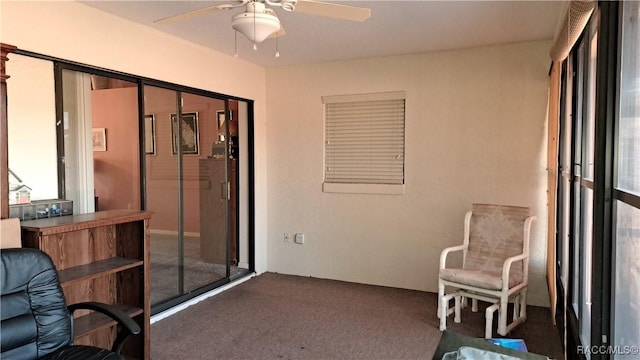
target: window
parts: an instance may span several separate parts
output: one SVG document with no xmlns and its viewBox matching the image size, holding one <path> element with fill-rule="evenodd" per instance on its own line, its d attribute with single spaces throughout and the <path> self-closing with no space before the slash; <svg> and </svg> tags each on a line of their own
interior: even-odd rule
<svg viewBox="0 0 640 360">
<path fill-rule="evenodd" d="M 561 207 L 558 216 L 559 227 L 562 231 L 562 250 L 569 252 L 561 259 L 567 305 L 564 309 L 564 325 L 566 332 L 567 358 L 606 359 L 636 358 L 640 333 L 638 310 L 640 306 L 637 295 L 640 288 L 640 207 L 640 111 L 639 93 L 640 65 L 638 58 L 640 5 L 637 1 L 623 2 L 599 2 L 590 23 L 566 64 L 565 88 L 567 89 L 561 141 L 563 172 Z"/>
<path fill-rule="evenodd" d="M 572 275 L 571 284 L 571 303 L 578 325 L 579 340 L 583 346 L 591 346 L 592 291 L 593 234 L 594 224 L 593 220 L 594 212 L 594 177 L 596 106 L 596 78 L 597 60 L 596 62 L 598 34 L 597 30 L 598 18 L 597 13 L 586 30 L 586 35 L 578 46 L 572 58 L 575 62 L 575 93 L 573 97 L 575 104 L 575 123 L 571 125 L 574 137 L 573 172 L 573 232 L 568 240 L 572 243 L 572 262 L 570 270 Z M 585 354 L 588 359 L 590 354 Z"/>
<path fill-rule="evenodd" d="M 615 212 L 614 244 L 613 299 L 613 345 L 623 348 L 632 349 L 637 353 L 640 342 L 640 303 L 638 296 L 640 289 L 640 84 L 640 62 L 638 58 L 640 35 L 640 27 L 638 23 L 640 16 L 640 3 L 635 1 L 623 2 L 621 21 L 621 51 L 618 113 L 616 151 L 617 161 L 616 178 L 614 182 Z M 613 359 L 631 358 L 636 353 L 628 354 L 614 354 Z"/>
<path fill-rule="evenodd" d="M 638 56 L 640 52 L 640 26 L 638 22 L 640 18 L 640 2 L 625 2 L 623 6 L 624 15 L 622 27 L 622 53 L 620 77 L 620 94 L 618 136 L 618 157 L 617 188 L 623 191 L 640 196 L 640 149 L 640 60 Z"/>
<path fill-rule="evenodd" d="M 389 92 L 384 93 L 331 96 L 321 98 L 325 107 L 325 166 L 323 192 L 369 193 L 404 194 L 405 106 L 405 92 Z"/>
</svg>

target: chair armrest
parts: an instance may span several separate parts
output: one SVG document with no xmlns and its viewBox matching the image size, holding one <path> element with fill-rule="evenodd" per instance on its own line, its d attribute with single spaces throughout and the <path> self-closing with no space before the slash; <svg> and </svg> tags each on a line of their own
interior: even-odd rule
<svg viewBox="0 0 640 360">
<path fill-rule="evenodd" d="M 505 290 L 509 288 L 509 274 L 512 263 L 518 261 L 528 259 L 529 255 L 528 253 L 524 253 L 518 255 L 507 258 L 503 263 L 502 276 L 503 289 Z"/>
<path fill-rule="evenodd" d="M 451 252 L 466 250 L 468 246 L 467 244 L 462 244 L 464 245 L 460 245 L 446 248 L 441 252 L 440 261 L 440 269 L 444 269 L 446 266 L 446 259 L 447 255 Z"/>
<path fill-rule="evenodd" d="M 91 310 L 99 312 L 113 319 L 121 326 L 121 330 L 115 340 L 111 350 L 119 354 L 125 339 L 131 334 L 136 335 L 141 332 L 140 326 L 129 316 L 124 312 L 115 306 L 103 303 L 95 302 L 81 302 L 83 303 L 72 304 L 67 307 L 71 313 L 80 309 Z"/>
</svg>

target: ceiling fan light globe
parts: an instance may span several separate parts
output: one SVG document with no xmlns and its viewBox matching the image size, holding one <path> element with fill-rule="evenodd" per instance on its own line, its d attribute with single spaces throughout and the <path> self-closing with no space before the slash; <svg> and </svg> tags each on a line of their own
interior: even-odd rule
<svg viewBox="0 0 640 360">
<path fill-rule="evenodd" d="M 279 20 L 276 16 L 266 13 L 243 12 L 233 16 L 232 23 L 232 28 L 241 33 L 254 43 L 260 43 L 275 33 L 280 30 L 281 25 Z"/>
</svg>

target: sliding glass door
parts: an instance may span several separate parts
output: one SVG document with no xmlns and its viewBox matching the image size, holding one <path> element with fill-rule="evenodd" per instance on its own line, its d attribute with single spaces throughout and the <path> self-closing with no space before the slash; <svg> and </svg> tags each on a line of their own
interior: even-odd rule
<svg viewBox="0 0 640 360">
<path fill-rule="evenodd" d="M 146 208 L 154 213 L 151 222 L 151 261 L 152 305 L 159 309 L 168 307 L 185 297 L 208 290 L 217 283 L 225 282 L 234 276 L 246 272 L 248 266 L 240 267 L 240 259 L 238 230 L 239 168 L 239 141 L 238 102 L 209 96 L 149 85 L 143 87 L 144 96 L 145 188 Z"/>
<path fill-rule="evenodd" d="M 182 157 L 177 155 L 181 148 L 174 149 L 171 119 L 178 113 L 179 92 L 152 86 L 144 86 L 144 111 L 145 173 L 146 209 L 154 213 L 150 221 L 151 235 L 151 302 L 153 306 L 163 300 L 176 297 L 184 292 L 183 283 L 183 247 L 184 236 L 183 225 L 180 220 L 182 209 L 181 200 L 182 194 L 181 190 L 180 171 Z"/>
<path fill-rule="evenodd" d="M 234 280 L 253 270 L 252 114 L 252 101 L 164 82 L 58 61 L 15 55 L 12 64 L 12 86 L 25 96 L 14 107 L 14 117 L 23 120 L 9 124 L 10 139 L 23 139 L 26 133 L 35 139 L 28 149 L 15 141 L 9 143 L 9 159 L 12 187 L 16 186 L 14 197 L 24 201 L 63 199 L 73 204 L 73 215 L 109 210 L 150 210 L 153 214 L 150 221 L 151 296 L 152 312 L 157 313 Z M 36 209 L 23 219 L 36 218 Z M 39 204 L 43 212 L 56 211 Z M 13 207 L 12 216 L 22 217 Z M 32 83 L 45 84 L 34 90 Z"/>
<path fill-rule="evenodd" d="M 563 116 L 561 121 L 560 160 L 563 169 L 559 197 L 559 247 L 563 255 L 560 260 L 561 282 L 566 294 L 563 321 L 566 331 L 567 358 L 592 359 L 616 359 L 637 358 L 639 353 L 640 323 L 638 294 L 640 290 L 640 158 L 640 77 L 639 47 L 640 29 L 638 25 L 640 10 L 638 2 L 600 2 L 588 25 L 564 66 Z"/>
</svg>

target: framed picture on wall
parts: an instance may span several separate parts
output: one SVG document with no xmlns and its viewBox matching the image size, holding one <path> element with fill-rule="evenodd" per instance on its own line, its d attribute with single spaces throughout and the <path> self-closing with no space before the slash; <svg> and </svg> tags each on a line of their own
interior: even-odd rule
<svg viewBox="0 0 640 360">
<path fill-rule="evenodd" d="M 93 128 L 92 131 L 93 151 L 102 152 L 103 152 L 107 150 L 106 143 L 106 129 L 104 128 Z"/>
<path fill-rule="evenodd" d="M 224 110 L 218 110 L 220 111 L 216 111 L 218 128 L 221 129 L 225 128 L 224 127 L 225 119 L 225 114 Z"/>
<path fill-rule="evenodd" d="M 144 140 L 145 150 L 145 154 L 150 155 L 155 155 L 156 151 L 155 150 L 155 120 L 154 115 L 144 115 L 144 133 L 145 135 Z"/>
<path fill-rule="evenodd" d="M 182 118 L 180 123 L 178 123 L 176 114 L 171 115 L 172 148 L 172 155 L 178 155 L 180 148 L 182 155 L 195 155 L 199 154 L 198 113 L 196 112 L 192 113 L 183 113 Z M 179 137 L 180 131 L 182 136 Z"/>
</svg>

